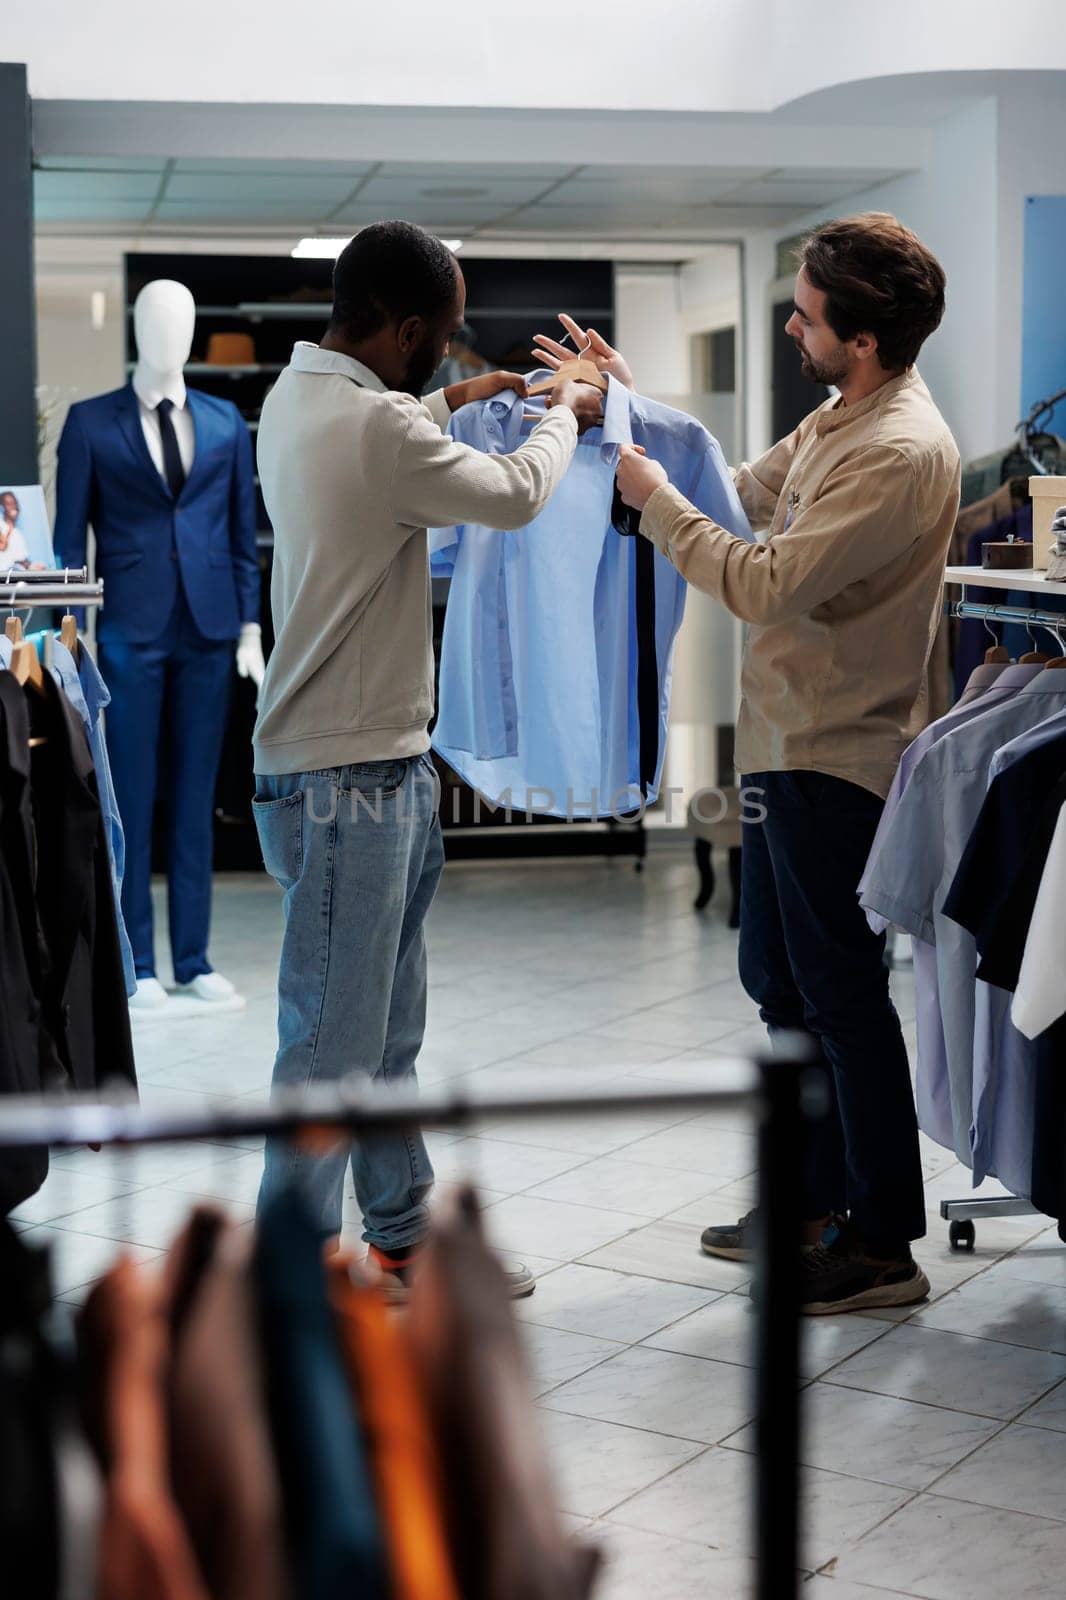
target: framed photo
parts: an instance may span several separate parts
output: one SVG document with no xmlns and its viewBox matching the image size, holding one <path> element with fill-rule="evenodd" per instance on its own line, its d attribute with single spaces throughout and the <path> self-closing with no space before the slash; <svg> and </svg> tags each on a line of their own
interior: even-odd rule
<svg viewBox="0 0 1066 1600">
<path fill-rule="evenodd" d="M 7 486 L 0 479 L 0 577 L 10 570 L 53 569 L 56 565 L 43 489 L 40 485 Z"/>
</svg>

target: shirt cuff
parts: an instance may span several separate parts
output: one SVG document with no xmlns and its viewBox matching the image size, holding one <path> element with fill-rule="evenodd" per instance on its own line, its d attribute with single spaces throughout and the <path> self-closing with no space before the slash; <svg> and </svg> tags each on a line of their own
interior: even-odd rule
<svg viewBox="0 0 1066 1600">
<path fill-rule="evenodd" d="M 423 397 L 423 403 L 442 432 L 446 431 L 452 414 L 443 388 Z"/>
<path fill-rule="evenodd" d="M 669 548 L 671 536 L 679 516 L 692 513 L 694 509 L 685 496 L 671 484 L 665 484 L 656 489 L 648 499 L 641 516 L 639 530 L 646 537 L 666 556 L 670 556 Z"/>
</svg>

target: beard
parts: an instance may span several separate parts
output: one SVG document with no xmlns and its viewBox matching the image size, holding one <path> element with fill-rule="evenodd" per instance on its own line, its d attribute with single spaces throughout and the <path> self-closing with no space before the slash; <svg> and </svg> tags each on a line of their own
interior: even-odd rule
<svg viewBox="0 0 1066 1600">
<path fill-rule="evenodd" d="M 420 399 L 425 388 L 439 365 L 432 340 L 428 340 L 412 353 L 403 380 L 402 391 Z"/>
<path fill-rule="evenodd" d="M 829 386 L 838 386 L 848 375 L 849 366 L 846 356 L 841 352 L 833 357 L 816 362 L 797 342 L 797 348 L 801 356 L 801 370 L 804 377 L 818 384 Z"/>
</svg>

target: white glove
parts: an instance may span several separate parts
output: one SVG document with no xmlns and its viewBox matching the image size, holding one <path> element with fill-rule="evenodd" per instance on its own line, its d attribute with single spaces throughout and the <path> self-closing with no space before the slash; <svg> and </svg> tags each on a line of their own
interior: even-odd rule
<svg viewBox="0 0 1066 1600">
<path fill-rule="evenodd" d="M 261 629 L 258 623 L 250 622 L 242 625 L 238 640 L 236 654 L 236 664 L 239 675 L 243 678 L 250 678 L 255 683 L 257 690 L 261 687 L 265 673 L 265 665 L 261 642 Z"/>
</svg>

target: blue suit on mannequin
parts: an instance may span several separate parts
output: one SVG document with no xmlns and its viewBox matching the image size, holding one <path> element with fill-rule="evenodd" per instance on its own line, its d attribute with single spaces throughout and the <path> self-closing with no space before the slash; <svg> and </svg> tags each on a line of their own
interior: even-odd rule
<svg viewBox="0 0 1066 1600">
<path fill-rule="evenodd" d="M 96 574 L 106 585 L 98 632 L 99 665 L 112 697 L 106 720 L 107 742 L 118 806 L 126 834 L 126 868 L 121 901 L 139 980 L 155 976 L 150 867 L 158 757 L 164 755 L 167 784 L 168 908 L 175 980 L 183 985 L 212 970 L 207 955 L 210 919 L 214 790 L 226 722 L 236 643 L 242 625 L 259 621 L 259 592 L 253 464 L 249 432 L 235 405 L 201 392 L 185 392 L 195 440 L 191 464 L 177 495 L 149 451 L 137 393 L 131 385 L 71 407 L 60 439 L 57 470 L 55 548 L 62 564 L 84 565 L 88 524 L 96 538 Z"/>
</svg>

